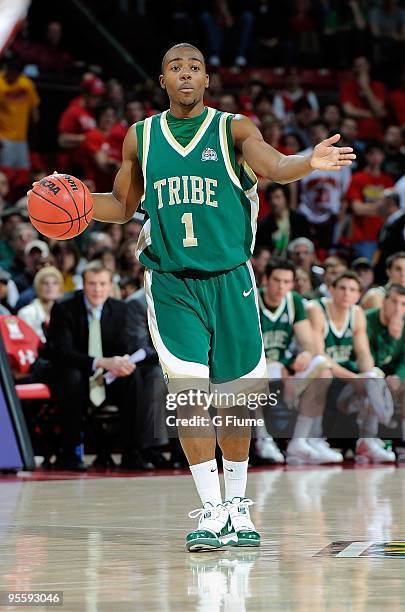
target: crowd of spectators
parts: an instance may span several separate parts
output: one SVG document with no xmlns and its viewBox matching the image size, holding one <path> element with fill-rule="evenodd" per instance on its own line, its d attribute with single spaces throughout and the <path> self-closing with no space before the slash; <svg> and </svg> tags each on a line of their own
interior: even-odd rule
<svg viewBox="0 0 405 612">
<path fill-rule="evenodd" d="M 297 291 L 303 295 L 327 295 L 329 272 L 352 266 L 364 279 L 364 289 L 387 282 L 385 260 L 405 247 L 405 68 L 401 67 L 405 35 L 405 13 L 400 2 L 385 0 L 380 2 L 317 0 L 229 2 L 222 0 L 201 3 L 179 0 L 167 3 L 163 11 L 170 9 L 172 31 L 181 39 L 195 25 L 211 71 L 207 105 L 233 113 L 244 113 L 259 127 L 265 140 L 283 154 L 305 153 L 323 139 L 338 131 L 341 135 L 340 145 L 352 146 L 358 157 L 353 165 L 338 173 L 317 171 L 294 184 L 284 187 L 258 176 L 261 203 L 255 254 L 252 260 L 259 284 L 270 255 L 290 256 L 297 265 Z M 25 194 L 31 183 L 58 169 L 83 179 L 92 191 L 110 191 L 121 160 L 121 144 L 130 125 L 164 109 L 167 103 L 163 91 L 151 81 L 129 85 L 116 78 L 107 78 L 100 67 L 82 68 L 77 84 L 77 95 L 68 101 L 58 120 L 57 151 L 46 152 L 35 146 L 41 138 L 35 129 L 39 122 L 43 97 L 36 84 L 37 76 L 51 71 L 63 82 L 63 72 L 77 71 L 77 62 L 62 42 L 63 24 L 56 20 L 47 23 L 45 39 L 37 43 L 30 38 L 28 21 L 3 60 L 0 83 L 0 314 L 15 313 L 29 323 L 45 343 L 53 302 L 84 288 L 82 272 L 90 262 L 97 261 L 112 274 L 111 297 L 129 302 L 142 288 L 143 269 L 135 257 L 137 239 L 142 225 L 142 211 L 124 226 L 93 223 L 83 236 L 67 242 L 44 239 L 28 222 Z M 302 83 L 300 65 L 349 69 L 332 91 L 317 90 Z M 244 74 L 245 66 L 253 60 L 283 64 L 284 78 L 276 88 L 267 82 L 260 70 Z M 135 16 L 143 3 L 152 15 L 154 9 L 147 3 L 121 1 L 118 10 Z M 225 62 L 239 70 L 239 80 L 227 80 L 228 72 L 221 70 Z"/>
</svg>

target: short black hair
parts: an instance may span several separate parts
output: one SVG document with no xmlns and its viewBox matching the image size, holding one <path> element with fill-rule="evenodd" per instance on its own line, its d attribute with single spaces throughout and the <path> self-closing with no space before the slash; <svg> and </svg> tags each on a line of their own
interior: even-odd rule
<svg viewBox="0 0 405 612">
<path fill-rule="evenodd" d="M 289 186 L 285 185 L 279 183 L 273 182 L 266 188 L 265 193 L 265 198 L 268 202 L 272 194 L 276 191 L 281 190 L 283 193 L 286 199 L 287 203 L 288 206 L 289 204 Z"/>
<path fill-rule="evenodd" d="M 272 258 L 267 265 L 265 271 L 265 276 L 269 278 L 272 274 L 274 270 L 285 270 L 293 272 L 293 277 L 295 280 L 296 266 L 292 262 L 286 259 L 280 258 Z"/>
<path fill-rule="evenodd" d="M 353 280 L 357 283 L 360 291 L 361 291 L 361 282 L 358 276 L 355 272 L 351 270 L 346 270 L 348 271 L 343 272 L 340 274 L 333 280 L 332 285 L 335 288 L 340 281 L 344 279 Z"/>
<path fill-rule="evenodd" d="M 293 111 L 295 115 L 303 110 L 312 110 L 312 106 L 311 105 L 305 97 L 302 97 L 295 101 L 295 102 L 293 106 Z"/>
<path fill-rule="evenodd" d="M 190 48 L 195 50 L 201 55 L 203 60 L 204 66 L 206 65 L 206 61 L 204 55 L 199 48 L 192 44 L 191 43 L 183 42 L 184 43 L 179 43 L 174 45 L 167 50 L 162 59 L 161 67 L 161 71 L 163 74 L 167 55 L 173 50 L 179 48 Z"/>
<path fill-rule="evenodd" d="M 386 261 L 386 269 L 390 269 L 397 260 L 405 258 L 405 251 L 399 251 L 389 256 Z"/>
<path fill-rule="evenodd" d="M 375 141 L 371 141 L 365 146 L 364 150 L 364 154 L 367 155 L 372 151 L 375 149 L 377 149 L 383 152 L 384 150 L 383 144 L 380 142 L 376 140 Z"/>
<path fill-rule="evenodd" d="M 388 289 L 387 291 L 384 299 L 387 299 L 392 293 L 396 293 L 402 296 L 405 296 L 405 287 L 401 285 L 397 284 L 392 284 Z"/>
</svg>

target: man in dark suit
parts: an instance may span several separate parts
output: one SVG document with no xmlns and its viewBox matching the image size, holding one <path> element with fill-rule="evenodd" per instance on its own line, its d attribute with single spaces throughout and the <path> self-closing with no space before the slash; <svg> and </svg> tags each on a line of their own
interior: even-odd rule
<svg viewBox="0 0 405 612">
<path fill-rule="evenodd" d="M 286 187 L 277 183 L 273 183 L 266 189 L 266 199 L 272 211 L 262 219 L 258 224 L 256 241 L 256 247 L 262 246 L 268 249 L 273 255 L 282 257 L 286 256 L 288 243 L 297 237 L 310 237 L 310 227 L 308 222 L 304 215 L 299 212 L 290 209 L 288 199 L 288 191 Z"/>
<path fill-rule="evenodd" d="M 48 343 L 50 359 L 53 366 L 53 391 L 61 410 L 62 426 L 62 450 L 56 465 L 60 469 L 84 470 L 85 466 L 74 450 L 81 444 L 82 416 L 89 405 L 100 406 L 106 401 L 118 406 L 120 412 L 123 453 L 129 452 L 134 440 L 130 438 L 136 427 L 130 427 L 136 408 L 135 403 L 131 408 L 128 390 L 136 367 L 128 360 L 127 311 L 125 303 L 111 298 L 112 282 L 111 272 L 98 260 L 87 265 L 83 272 L 83 290 L 53 306 L 48 333 Z M 111 385 L 105 386 L 103 375 L 106 371 L 118 377 Z"/>
<path fill-rule="evenodd" d="M 396 253 L 404 250 L 405 238 L 405 211 L 401 209 L 399 195 L 393 190 L 386 190 L 380 208 L 381 212 L 385 220 L 378 237 L 378 250 L 376 256 L 376 262 L 374 266 L 376 281 L 382 284 L 387 281 L 386 268 L 386 264 L 387 258 Z"/>
</svg>

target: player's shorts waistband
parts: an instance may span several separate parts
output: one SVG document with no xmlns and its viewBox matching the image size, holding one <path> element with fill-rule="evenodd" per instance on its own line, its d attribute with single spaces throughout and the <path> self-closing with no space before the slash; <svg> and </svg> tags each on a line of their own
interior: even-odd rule
<svg viewBox="0 0 405 612">
<path fill-rule="evenodd" d="M 191 269 L 187 269 L 179 271 L 168 272 L 160 271 L 154 271 L 154 273 L 161 274 L 170 274 L 177 278 L 182 279 L 190 278 L 193 279 L 207 279 L 224 275 L 237 269 L 245 264 L 245 261 L 237 266 L 231 269 L 226 270 L 214 271 L 207 271 Z"/>
</svg>

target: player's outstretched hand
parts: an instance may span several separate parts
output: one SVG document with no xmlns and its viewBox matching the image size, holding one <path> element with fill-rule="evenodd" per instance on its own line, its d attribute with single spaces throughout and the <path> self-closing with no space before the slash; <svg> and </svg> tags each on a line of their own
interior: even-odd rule
<svg viewBox="0 0 405 612">
<path fill-rule="evenodd" d="M 336 134 L 322 141 L 314 147 L 310 162 L 312 168 L 320 170 L 329 170 L 338 171 L 344 166 L 349 166 L 356 157 L 351 147 L 338 147 L 332 146 L 340 140 L 340 134 Z"/>
</svg>

